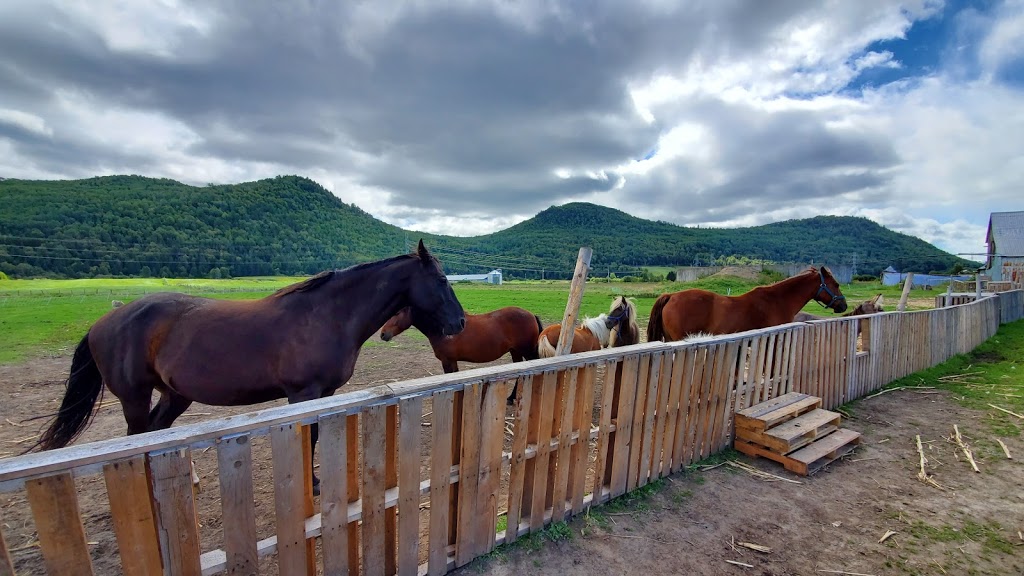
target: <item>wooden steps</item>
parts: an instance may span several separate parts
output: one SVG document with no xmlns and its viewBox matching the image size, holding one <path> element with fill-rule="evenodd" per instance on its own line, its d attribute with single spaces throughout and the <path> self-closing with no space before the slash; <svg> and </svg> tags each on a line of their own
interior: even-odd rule
<svg viewBox="0 0 1024 576">
<path fill-rule="evenodd" d="M 735 427 L 735 449 L 748 455 L 765 457 L 781 463 L 787 470 L 806 476 L 814 473 L 825 465 L 849 453 L 860 441 L 860 433 L 852 430 L 839 428 L 841 414 L 821 409 L 821 399 L 804 394 L 792 392 L 735 413 L 734 417 Z"/>
</svg>

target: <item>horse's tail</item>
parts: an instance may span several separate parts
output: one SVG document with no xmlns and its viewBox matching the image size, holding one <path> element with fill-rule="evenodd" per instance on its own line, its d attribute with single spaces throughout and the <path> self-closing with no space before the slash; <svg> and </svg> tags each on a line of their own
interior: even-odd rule
<svg viewBox="0 0 1024 576">
<path fill-rule="evenodd" d="M 660 341 L 664 339 L 664 332 L 662 316 L 662 311 L 671 296 L 668 294 L 663 294 L 657 299 L 652 308 L 647 329 L 647 338 L 648 342 Z"/>
<path fill-rule="evenodd" d="M 66 382 L 66 391 L 56 418 L 42 434 L 36 444 L 26 451 L 45 450 L 64 447 L 73 441 L 88 427 L 94 415 L 94 407 L 103 391 L 103 381 L 90 349 L 88 331 L 77 347 L 74 354 L 69 377 Z"/>
<path fill-rule="evenodd" d="M 556 349 L 545 334 L 541 334 L 538 340 L 538 353 L 540 358 L 550 358 L 556 356 Z"/>
<path fill-rule="evenodd" d="M 539 316 L 535 315 L 534 316 L 534 317 L 536 321 L 538 330 L 538 334 L 542 332 L 543 332 L 544 329 L 543 324 Z"/>
</svg>

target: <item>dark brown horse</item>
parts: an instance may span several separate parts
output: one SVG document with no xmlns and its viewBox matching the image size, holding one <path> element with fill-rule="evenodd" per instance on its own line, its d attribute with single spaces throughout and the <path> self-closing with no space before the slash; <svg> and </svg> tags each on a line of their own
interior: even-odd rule
<svg viewBox="0 0 1024 576">
<path fill-rule="evenodd" d="M 410 305 L 424 322 L 439 333 L 457 334 L 465 327 L 464 312 L 438 262 L 420 242 L 416 253 L 321 273 L 256 301 L 226 301 L 173 293 L 156 293 L 109 311 L 90 328 L 75 351 L 60 411 L 33 449 L 47 450 L 68 445 L 88 426 L 104 385 L 120 400 L 129 435 L 168 428 L 193 402 L 221 406 L 247 405 L 283 398 L 293 403 L 329 396 L 350 379 L 362 344 L 400 309 Z M 160 401 L 150 410 L 152 391 L 160 391 Z M 311 427 L 313 447 L 318 433 L 315 425 Z"/>
<path fill-rule="evenodd" d="M 613 301 L 609 317 L 615 319 L 617 323 L 610 336 L 609 347 L 620 347 L 640 343 L 640 330 L 636 320 L 636 308 L 633 299 L 618 295 Z"/>
<path fill-rule="evenodd" d="M 543 326 L 539 317 L 523 308 L 511 306 L 481 314 L 466 314 L 466 327 L 459 335 L 447 336 L 430 328 L 430 323 L 418 322 L 410 306 L 403 309 L 385 323 L 380 332 L 380 338 L 387 342 L 414 325 L 427 336 L 436 357 L 441 361 L 444 373 L 458 372 L 458 362 L 484 363 L 499 359 L 506 354 L 510 354 L 513 362 L 538 358 L 536 343 Z"/>
<path fill-rule="evenodd" d="M 678 341 L 694 333 L 727 334 L 791 323 L 795 315 L 812 299 L 840 314 L 847 309 L 846 299 L 842 294 L 838 283 L 827 268 L 810 267 L 807 271 L 771 285 L 758 287 L 740 296 L 725 296 L 701 289 L 692 289 L 660 295 L 653 306 L 648 327 L 648 341 Z"/>
</svg>

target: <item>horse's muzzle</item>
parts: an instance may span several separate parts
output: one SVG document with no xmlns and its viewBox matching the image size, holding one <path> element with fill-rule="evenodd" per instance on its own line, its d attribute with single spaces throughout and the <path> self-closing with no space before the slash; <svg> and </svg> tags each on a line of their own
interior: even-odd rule
<svg viewBox="0 0 1024 576">
<path fill-rule="evenodd" d="M 380 335 L 380 339 L 385 342 L 389 342 L 391 340 L 392 336 L 390 333 L 386 332 L 381 332 Z"/>
<path fill-rule="evenodd" d="M 442 329 L 442 334 L 446 336 L 451 336 L 456 335 L 462 332 L 465 327 L 466 322 L 464 317 L 459 319 L 458 323 L 450 323 L 445 325 Z"/>
<path fill-rule="evenodd" d="M 847 303 L 845 298 L 840 298 L 837 302 L 835 298 L 830 302 L 830 306 L 835 313 L 842 313 L 846 311 L 848 307 Z"/>
</svg>

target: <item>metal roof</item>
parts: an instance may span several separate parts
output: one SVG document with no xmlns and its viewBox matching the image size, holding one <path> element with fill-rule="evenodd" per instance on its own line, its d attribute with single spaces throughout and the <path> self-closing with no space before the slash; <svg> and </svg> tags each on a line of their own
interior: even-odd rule
<svg viewBox="0 0 1024 576">
<path fill-rule="evenodd" d="M 990 245 L 988 249 L 989 253 L 1018 257 L 1024 256 L 1024 210 L 1014 212 L 991 212 L 987 240 L 995 245 Z"/>
</svg>

